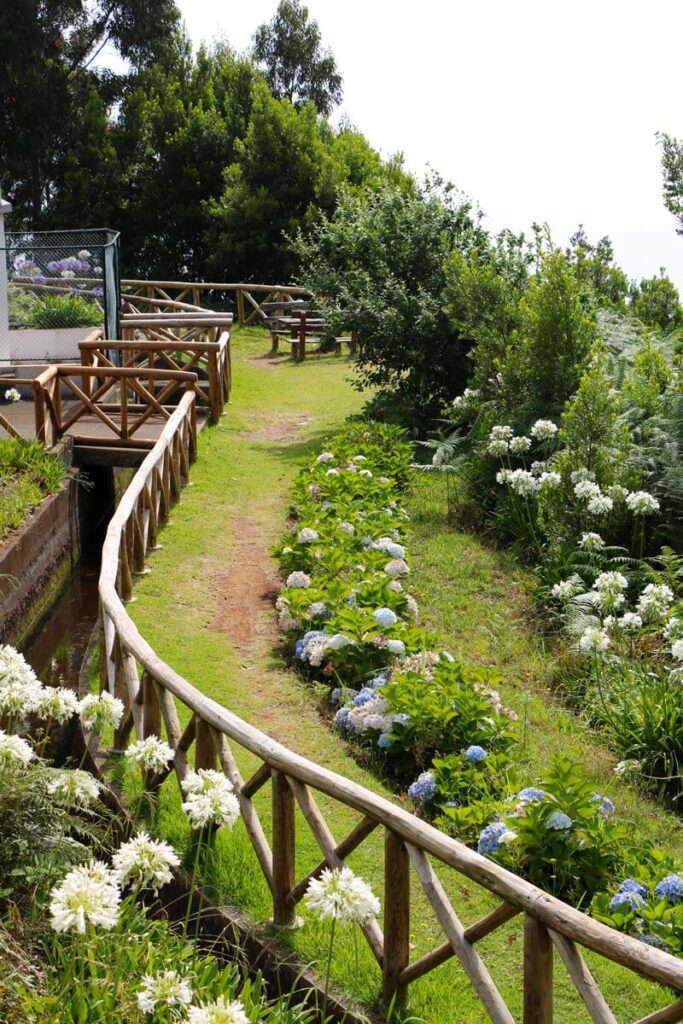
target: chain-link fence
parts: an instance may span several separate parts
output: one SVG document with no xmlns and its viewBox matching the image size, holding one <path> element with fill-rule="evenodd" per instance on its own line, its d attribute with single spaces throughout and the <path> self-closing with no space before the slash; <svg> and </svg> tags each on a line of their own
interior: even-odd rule
<svg viewBox="0 0 683 1024">
<path fill-rule="evenodd" d="M 120 307 L 119 234 L 108 229 L 84 229 L 43 232 L 7 232 L 4 254 L 7 268 L 9 321 L 10 330 L 102 327 L 107 338 L 120 338 L 119 320 Z"/>
</svg>

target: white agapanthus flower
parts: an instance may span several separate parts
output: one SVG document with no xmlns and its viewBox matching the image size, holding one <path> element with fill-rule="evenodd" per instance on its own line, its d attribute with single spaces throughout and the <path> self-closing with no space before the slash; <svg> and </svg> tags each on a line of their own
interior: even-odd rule
<svg viewBox="0 0 683 1024">
<path fill-rule="evenodd" d="M 98 695 L 92 694 L 87 695 L 80 701 L 80 717 L 84 728 L 90 731 L 99 732 L 109 728 L 116 729 L 121 722 L 124 712 L 123 702 L 118 698 L 111 696 L 106 690 Z"/>
<path fill-rule="evenodd" d="M 554 471 L 543 471 L 538 478 L 539 488 L 541 490 L 555 489 L 561 485 L 561 475 Z"/>
<path fill-rule="evenodd" d="M 286 588 L 305 589 L 310 586 L 310 578 L 304 571 L 293 571 L 288 575 L 286 582 Z"/>
<path fill-rule="evenodd" d="M 179 867 L 180 859 L 172 846 L 165 842 L 153 839 L 143 831 L 119 847 L 112 859 L 114 875 L 121 886 L 130 884 L 136 887 L 147 887 L 158 893 L 158 888 L 171 882 L 173 877 L 172 867 Z"/>
<path fill-rule="evenodd" d="M 581 500 L 589 500 L 597 498 L 601 495 L 601 491 L 599 485 L 593 481 L 586 479 L 582 479 L 577 482 L 574 487 L 574 493 L 577 498 Z"/>
<path fill-rule="evenodd" d="M 87 809 L 99 798 L 101 788 L 100 784 L 89 772 L 78 769 L 54 770 L 47 784 L 47 792 L 54 798 L 55 802 L 63 806 Z"/>
<path fill-rule="evenodd" d="M 375 610 L 372 614 L 375 621 L 378 626 L 383 629 L 393 626 L 398 621 L 398 617 L 391 609 L 383 607 Z"/>
<path fill-rule="evenodd" d="M 125 754 L 126 759 L 146 771 L 163 772 L 174 758 L 174 750 L 165 742 L 156 736 L 152 735 L 144 739 L 133 743 L 126 749 Z"/>
<path fill-rule="evenodd" d="M 380 911 L 379 901 L 368 884 L 356 875 L 349 868 L 345 867 L 341 869 L 324 869 L 319 878 L 312 879 L 304 897 L 305 906 L 320 920 L 333 919 L 340 923 L 365 923 L 377 917 Z"/>
<path fill-rule="evenodd" d="M 512 470 L 508 468 L 503 468 L 497 472 L 496 476 L 496 480 L 498 484 L 503 485 L 509 483 L 512 474 Z"/>
<path fill-rule="evenodd" d="M 10 677 L 0 682 L 0 718 L 24 718 L 34 712 L 42 696 L 42 685 L 37 681 L 25 680 L 15 677 Z"/>
<path fill-rule="evenodd" d="M 475 400 L 479 398 L 480 392 L 478 389 L 465 388 L 465 389 L 461 395 L 456 397 L 452 402 L 452 408 L 457 412 L 467 411 L 470 407 Z"/>
<path fill-rule="evenodd" d="M 607 494 L 599 493 L 589 498 L 587 507 L 590 514 L 595 515 L 603 515 L 612 511 L 613 507 L 613 500 Z"/>
<path fill-rule="evenodd" d="M 651 584 L 647 585 L 638 600 L 636 609 L 646 623 L 660 622 L 665 616 L 674 599 L 673 591 L 665 584 Z"/>
<path fill-rule="evenodd" d="M 384 572 L 388 575 L 395 577 L 401 576 L 409 574 L 410 570 L 404 559 L 400 558 L 394 558 L 385 565 Z"/>
<path fill-rule="evenodd" d="M 599 534 L 594 532 L 584 532 L 579 542 L 579 547 L 586 551 L 593 552 L 597 552 L 603 550 L 605 546 L 605 542 Z"/>
<path fill-rule="evenodd" d="M 209 769 L 201 769 L 197 772 L 190 771 L 181 784 L 187 799 L 182 805 L 194 828 L 201 828 L 211 824 L 225 825 L 230 829 L 237 820 L 240 814 L 239 803 L 234 793 L 232 784 L 222 773 Z"/>
<path fill-rule="evenodd" d="M 663 636 L 670 642 L 674 640 L 683 638 L 683 621 L 674 615 L 668 618 L 662 630 Z"/>
<path fill-rule="evenodd" d="M 25 740 L 18 736 L 9 734 L 0 729 L 0 768 L 19 765 L 25 766 L 34 758 L 34 752 L 29 743 Z"/>
<path fill-rule="evenodd" d="M 319 539 L 319 533 L 314 529 L 308 527 L 304 527 L 297 533 L 297 542 L 301 544 L 307 544 L 315 542 Z"/>
<path fill-rule="evenodd" d="M 89 864 L 76 867 L 67 874 L 60 885 L 53 888 L 50 901 L 51 927 L 58 932 L 75 931 L 83 935 L 89 926 L 110 930 L 117 924 L 121 894 L 113 874 L 103 862 L 94 861 Z"/>
<path fill-rule="evenodd" d="M 324 465 L 334 461 L 335 457 L 333 453 L 325 451 L 320 454 L 316 459 L 317 463 Z"/>
<path fill-rule="evenodd" d="M 534 476 L 538 476 L 547 471 L 549 467 L 549 462 L 546 460 L 535 460 L 531 463 L 530 470 Z"/>
<path fill-rule="evenodd" d="M 557 434 L 559 428 L 553 421 L 546 419 L 539 419 L 531 426 L 530 433 L 533 438 L 540 441 L 547 440 L 553 437 Z"/>
<path fill-rule="evenodd" d="M 237 1000 L 227 1000 L 221 995 L 215 1002 L 198 1006 L 191 1006 L 188 1011 L 188 1024 L 249 1024 L 249 1019 L 244 1010 L 243 1004 Z"/>
<path fill-rule="evenodd" d="M 601 654 L 606 652 L 610 645 L 610 639 L 604 629 L 598 627 L 588 626 L 584 631 L 579 640 L 579 649 L 582 653 L 593 654 Z"/>
<path fill-rule="evenodd" d="M 625 502 L 628 508 L 634 515 L 646 517 L 659 511 L 660 507 L 659 501 L 652 495 L 645 491 L 639 491 L 626 494 Z"/>
<path fill-rule="evenodd" d="M 529 471 L 522 469 L 517 469 L 512 472 L 509 478 L 508 482 L 513 491 L 521 496 L 526 497 L 534 495 L 539 490 L 539 482 Z"/>
<path fill-rule="evenodd" d="M 169 1006 L 188 1007 L 192 1001 L 193 995 L 189 983 L 177 972 L 171 969 L 155 975 L 146 974 L 143 978 L 142 983 L 137 995 L 138 1008 L 144 1013 L 151 1013 Z"/>
<path fill-rule="evenodd" d="M 486 450 L 488 454 L 494 457 L 499 458 L 504 456 L 508 453 L 509 445 L 507 440 L 500 438 L 498 439 L 491 439 L 488 444 Z"/>
<path fill-rule="evenodd" d="M 566 580 L 561 580 L 551 588 L 551 596 L 557 600 L 568 601 L 583 589 L 583 582 L 577 574 L 574 574 Z"/>
<path fill-rule="evenodd" d="M 17 388 L 12 387 L 8 389 L 4 392 L 4 396 L 6 400 L 12 403 L 16 403 L 21 399 L 21 395 Z"/>
<path fill-rule="evenodd" d="M 68 721 L 79 709 L 79 701 L 77 695 L 72 691 L 64 687 L 42 687 L 36 699 L 33 711 L 39 718 L 51 720 L 61 723 Z"/>
<path fill-rule="evenodd" d="M 516 455 L 520 455 L 531 449 L 531 438 L 521 435 L 523 436 L 515 436 L 510 439 L 509 444 L 509 450 Z"/>
<path fill-rule="evenodd" d="M 631 633 L 637 632 L 642 627 L 643 623 L 641 616 L 634 612 L 625 612 L 617 622 L 618 627 L 624 631 L 624 632 Z"/>
<path fill-rule="evenodd" d="M 679 639 L 674 641 L 671 645 L 671 653 L 673 658 L 679 662 L 683 662 L 683 639 Z"/>
<path fill-rule="evenodd" d="M 590 480 L 594 480 L 594 474 L 585 467 L 581 467 L 571 472 L 570 477 L 572 483 L 576 484 L 581 481 Z"/>
<path fill-rule="evenodd" d="M 624 501 L 628 493 L 627 489 L 620 485 L 616 484 L 608 487 L 606 493 L 611 497 L 614 502 Z"/>
<path fill-rule="evenodd" d="M 609 571 L 598 574 L 594 584 L 595 589 L 603 593 L 618 594 L 622 593 L 626 588 L 628 584 L 626 577 L 620 572 L 616 571 Z"/>
</svg>

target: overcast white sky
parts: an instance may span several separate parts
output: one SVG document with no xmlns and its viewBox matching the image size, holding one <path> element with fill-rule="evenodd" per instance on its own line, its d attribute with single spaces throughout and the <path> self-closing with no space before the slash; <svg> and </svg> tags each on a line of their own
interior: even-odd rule
<svg viewBox="0 0 683 1024">
<path fill-rule="evenodd" d="M 332 48 L 344 79 L 343 111 L 384 155 L 401 150 L 410 169 L 420 173 L 428 164 L 480 202 L 490 229 L 527 230 L 533 220 L 549 222 L 557 243 L 564 243 L 581 222 L 592 240 L 609 233 L 618 261 L 631 277 L 651 276 L 663 265 L 683 292 L 683 237 L 676 236 L 674 219 L 662 206 L 659 155 L 654 136 L 657 129 L 683 136 L 683 91 L 680 68 L 683 15 L 682 0 L 423 0 L 307 0 L 311 16 L 318 20 L 325 43 Z M 195 44 L 223 35 L 237 51 L 246 49 L 256 26 L 272 17 L 278 0 L 176 0 Z"/>
</svg>

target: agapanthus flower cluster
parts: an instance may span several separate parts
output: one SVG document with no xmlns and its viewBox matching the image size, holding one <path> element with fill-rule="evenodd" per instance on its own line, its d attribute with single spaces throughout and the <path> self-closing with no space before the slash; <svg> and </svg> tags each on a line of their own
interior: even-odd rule
<svg viewBox="0 0 683 1024">
<path fill-rule="evenodd" d="M 54 770 L 47 784 L 47 792 L 54 798 L 55 802 L 63 806 L 87 809 L 98 800 L 101 788 L 100 783 L 88 772 L 78 769 Z"/>
<path fill-rule="evenodd" d="M 113 873 L 119 884 L 151 888 L 155 893 L 161 887 L 171 882 L 173 875 L 172 869 L 179 866 L 180 860 L 176 852 L 170 844 L 151 838 L 146 832 L 142 831 L 132 839 L 122 844 L 113 856 Z"/>
<path fill-rule="evenodd" d="M 304 905 L 320 920 L 332 919 L 342 924 L 365 923 L 377 917 L 380 911 L 380 903 L 367 882 L 357 876 L 347 867 L 339 869 L 324 868 L 319 877 L 311 880 L 304 896 Z"/>
<path fill-rule="evenodd" d="M 593 626 L 589 626 L 584 631 L 579 639 L 578 646 L 581 653 L 596 655 L 604 654 L 610 646 L 610 639 L 604 628 Z"/>
<path fill-rule="evenodd" d="M 4 730 L 0 729 L 0 769 L 7 767 L 26 766 L 34 757 L 34 751 L 28 742 L 20 737 L 15 735 L 7 734 Z"/>
<path fill-rule="evenodd" d="M 212 825 L 223 825 L 231 828 L 237 820 L 240 814 L 239 803 L 234 793 L 232 783 L 221 773 L 211 769 L 202 769 L 188 772 L 181 785 L 186 798 L 182 806 L 194 828 L 202 828 Z"/>
<path fill-rule="evenodd" d="M 546 419 L 539 419 L 531 426 L 530 433 L 533 438 L 539 441 L 545 441 L 554 437 L 557 433 L 559 428 L 553 421 Z"/>
<path fill-rule="evenodd" d="M 657 623 L 664 619 L 674 599 L 673 591 L 668 585 L 650 583 L 645 587 L 638 600 L 636 608 L 637 612 L 645 623 Z"/>
<path fill-rule="evenodd" d="M 191 1006 L 188 1011 L 188 1024 L 250 1024 L 249 1019 L 240 1000 L 230 1000 L 223 996 L 219 996 L 215 1001 L 196 1006 Z"/>
<path fill-rule="evenodd" d="M 86 695 L 80 703 L 80 717 L 83 725 L 86 730 L 98 733 L 106 729 L 116 729 L 122 720 L 125 708 L 122 701 L 118 698 L 112 696 L 107 691 L 103 691 L 99 695 L 91 694 Z"/>
<path fill-rule="evenodd" d="M 144 770 L 162 773 L 174 758 L 174 751 L 168 744 L 156 736 L 152 735 L 142 740 L 134 742 L 126 749 L 125 754 L 126 759 Z"/>
<path fill-rule="evenodd" d="M 103 862 L 93 861 L 88 864 L 79 866 L 71 870 L 59 885 L 53 888 L 50 902 L 51 924 L 54 930 L 59 932 L 74 931 L 83 935 L 89 927 L 111 930 L 117 923 L 121 898 L 121 893 L 115 876 Z"/>
<path fill-rule="evenodd" d="M 507 454 L 509 450 L 509 443 L 514 433 L 512 427 L 505 425 L 495 425 L 490 432 L 486 451 L 491 455 L 495 457 L 501 457 Z"/>
<path fill-rule="evenodd" d="M 634 515 L 645 517 L 652 515 L 659 511 L 660 507 L 659 501 L 655 497 L 649 493 L 644 491 L 639 491 L 630 493 L 625 496 L 625 501 L 628 508 Z"/>
<path fill-rule="evenodd" d="M 193 1000 L 192 990 L 188 982 L 176 970 L 167 970 L 155 975 L 146 974 L 143 978 L 142 983 L 137 995 L 137 1005 L 141 1012 L 148 1014 L 171 1007 L 187 1008 Z"/>
</svg>

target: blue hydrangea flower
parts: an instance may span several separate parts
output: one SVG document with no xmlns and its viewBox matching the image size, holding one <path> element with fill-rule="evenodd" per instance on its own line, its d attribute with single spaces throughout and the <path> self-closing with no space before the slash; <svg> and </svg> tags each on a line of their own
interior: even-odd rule
<svg viewBox="0 0 683 1024">
<path fill-rule="evenodd" d="M 377 742 L 377 746 L 381 749 L 389 749 L 393 745 L 393 741 L 388 733 L 382 733 L 378 738 Z"/>
<path fill-rule="evenodd" d="M 385 676 L 378 675 L 369 681 L 366 685 L 371 688 L 376 689 L 385 686 L 387 681 Z"/>
<path fill-rule="evenodd" d="M 335 707 L 340 703 L 342 696 L 342 689 L 338 687 L 333 689 L 330 695 L 331 704 Z"/>
<path fill-rule="evenodd" d="M 306 645 L 304 639 L 298 639 L 295 644 L 295 658 L 302 660 L 304 650 Z"/>
<path fill-rule="evenodd" d="M 683 881 L 679 875 L 675 874 L 671 874 L 662 879 L 655 887 L 655 895 L 670 902 L 675 904 L 683 902 Z"/>
<path fill-rule="evenodd" d="M 651 932 L 646 932 L 638 936 L 639 941 L 652 947 L 665 950 L 669 949 L 668 945 L 658 936 Z"/>
<path fill-rule="evenodd" d="M 406 725 L 409 723 L 410 719 L 409 715 L 405 713 L 397 713 L 393 716 L 393 720 L 395 724 Z"/>
<path fill-rule="evenodd" d="M 516 799 L 523 804 L 543 801 L 546 795 L 545 791 L 537 787 L 530 786 L 523 789 L 517 794 Z"/>
<path fill-rule="evenodd" d="M 478 745 L 471 745 L 465 750 L 463 755 L 465 759 L 472 763 L 478 762 L 488 757 L 488 752 L 482 747 Z"/>
<path fill-rule="evenodd" d="M 383 607 L 373 611 L 373 617 L 378 627 L 385 629 L 394 625 L 398 621 L 398 617 L 391 608 Z"/>
<path fill-rule="evenodd" d="M 427 771 L 420 774 L 416 780 L 410 786 L 408 790 L 408 795 L 413 802 L 425 802 L 431 799 L 436 795 L 437 789 L 435 781 L 431 772 Z"/>
<path fill-rule="evenodd" d="M 375 699 L 375 693 L 370 687 L 363 687 L 353 699 L 352 703 L 356 707 L 360 707 Z"/>
<path fill-rule="evenodd" d="M 325 636 L 324 631 L 316 630 L 312 630 L 306 632 L 302 638 L 295 643 L 295 656 L 300 660 L 305 660 L 306 656 L 306 650 L 308 646 L 312 641 L 320 639 Z"/>
<path fill-rule="evenodd" d="M 563 812 L 557 811 L 550 816 L 546 824 L 547 828 L 559 831 L 571 828 L 573 821 L 568 815 Z"/>
<path fill-rule="evenodd" d="M 620 893 L 636 893 L 644 899 L 647 897 L 647 890 L 646 886 L 632 878 L 628 877 L 620 885 L 618 891 Z"/>
<path fill-rule="evenodd" d="M 334 719 L 334 725 L 341 730 L 346 731 L 351 730 L 350 708 L 346 707 L 341 707 L 336 713 Z"/>
<path fill-rule="evenodd" d="M 613 911 L 624 904 L 628 904 L 634 910 L 643 905 L 645 901 L 641 895 L 636 891 L 618 891 L 611 900 L 608 908 Z"/>
<path fill-rule="evenodd" d="M 488 825 L 482 831 L 479 837 L 477 849 L 479 853 L 484 855 L 497 852 L 501 844 L 501 838 L 509 830 L 503 821 L 499 821 Z"/>
<path fill-rule="evenodd" d="M 616 809 L 614 803 L 607 797 L 597 793 L 595 793 L 591 800 L 599 805 L 599 811 L 604 820 L 609 819 Z"/>
</svg>

